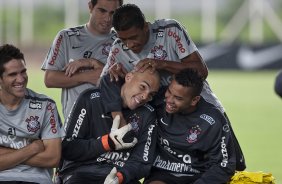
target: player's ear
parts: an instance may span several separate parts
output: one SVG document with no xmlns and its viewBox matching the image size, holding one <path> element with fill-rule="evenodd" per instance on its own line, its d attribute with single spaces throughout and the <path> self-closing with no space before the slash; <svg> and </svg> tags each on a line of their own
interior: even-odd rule
<svg viewBox="0 0 282 184">
<path fill-rule="evenodd" d="M 199 101 L 201 97 L 200 96 L 197 96 L 193 97 L 191 104 L 191 106 L 196 106 Z"/>
<path fill-rule="evenodd" d="M 89 13 L 91 13 L 93 9 L 94 8 L 92 3 L 91 0 L 88 2 Z"/>
<path fill-rule="evenodd" d="M 133 77 L 133 73 L 132 72 L 128 72 L 125 77 L 125 82 L 127 82 L 131 81 L 131 80 Z"/>
</svg>

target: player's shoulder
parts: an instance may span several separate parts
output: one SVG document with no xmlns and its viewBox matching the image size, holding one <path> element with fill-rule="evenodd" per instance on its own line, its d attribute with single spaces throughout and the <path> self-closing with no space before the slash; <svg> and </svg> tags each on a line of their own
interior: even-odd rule
<svg viewBox="0 0 282 184">
<path fill-rule="evenodd" d="M 101 97 L 101 93 L 99 88 L 95 87 L 90 87 L 92 88 L 89 88 L 85 90 L 79 95 L 78 100 L 80 100 L 89 101 L 89 102 Z"/>
<path fill-rule="evenodd" d="M 159 20 L 155 20 L 152 24 L 152 28 L 155 29 L 174 29 L 172 28 L 182 29 L 182 26 L 181 25 L 177 20 L 173 19 L 157 19 Z"/>
<path fill-rule="evenodd" d="M 29 101 L 30 106 L 39 107 L 39 106 L 41 107 L 43 103 L 48 103 L 48 104 L 50 103 L 55 104 L 55 101 L 50 97 L 44 94 L 41 94 L 34 91 L 28 88 L 27 87 L 26 92 L 25 99 Z"/>
<path fill-rule="evenodd" d="M 71 27 L 60 30 L 58 34 L 63 35 L 69 36 L 80 35 L 82 31 L 85 31 L 85 25 L 77 25 L 79 26 Z"/>
<path fill-rule="evenodd" d="M 219 108 L 212 104 L 206 101 L 202 98 L 199 103 L 198 105 L 198 109 L 197 111 L 199 118 L 205 121 L 211 125 L 218 124 L 216 125 L 221 126 L 223 122 L 224 125 L 226 121 L 226 119 L 223 113 L 221 112 Z"/>
</svg>

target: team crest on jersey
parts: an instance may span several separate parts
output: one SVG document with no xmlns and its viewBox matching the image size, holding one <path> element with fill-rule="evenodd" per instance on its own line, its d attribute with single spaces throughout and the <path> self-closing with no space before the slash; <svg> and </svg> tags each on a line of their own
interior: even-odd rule
<svg viewBox="0 0 282 184">
<path fill-rule="evenodd" d="M 138 132 L 139 128 L 139 124 L 141 120 L 139 116 L 135 113 L 134 115 L 133 113 L 133 115 L 129 117 L 127 122 L 128 122 L 132 125 L 132 129 L 134 132 Z"/>
<path fill-rule="evenodd" d="M 30 116 L 30 118 L 28 118 L 24 121 L 27 122 L 27 130 L 30 132 L 36 133 L 40 128 L 40 122 L 38 121 L 39 117 L 37 116 Z"/>
<path fill-rule="evenodd" d="M 108 56 L 111 48 L 111 43 L 107 43 L 102 45 L 103 46 L 102 53 L 104 55 Z"/>
<path fill-rule="evenodd" d="M 162 45 L 158 45 L 160 46 L 155 46 L 152 50 L 151 48 L 151 52 L 154 56 L 154 59 L 164 60 L 167 56 L 167 52 L 164 50 Z"/>
<path fill-rule="evenodd" d="M 194 143 L 198 140 L 198 136 L 201 132 L 202 131 L 200 127 L 198 125 L 194 127 L 192 127 L 192 128 L 188 130 L 188 137 L 185 139 L 189 142 L 187 143 Z"/>
</svg>

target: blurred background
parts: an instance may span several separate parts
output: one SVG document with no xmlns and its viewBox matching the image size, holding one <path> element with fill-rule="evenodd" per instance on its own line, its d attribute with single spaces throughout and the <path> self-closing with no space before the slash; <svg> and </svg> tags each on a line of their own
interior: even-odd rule
<svg viewBox="0 0 282 184">
<path fill-rule="evenodd" d="M 276 0 L 158 0 L 124 0 L 124 3 L 133 3 L 138 5 L 144 13 L 149 22 L 160 18 L 172 18 L 177 20 L 185 26 L 191 37 L 198 47 L 201 54 L 210 69 L 208 80 L 213 90 L 225 107 L 234 129 L 245 154 L 247 165 L 247 171 L 262 171 L 272 173 L 276 179 L 276 183 L 282 183 L 282 146 L 280 142 L 282 138 L 282 115 L 281 111 L 282 101 L 273 91 L 274 80 L 277 73 L 282 67 L 282 0 Z M 60 89 L 47 89 L 43 81 L 44 73 L 39 69 L 56 34 L 61 29 L 87 23 L 89 16 L 87 0 L 0 0 L 0 44 L 8 43 L 16 45 L 24 52 L 29 71 L 29 87 L 50 96 L 56 100 L 60 113 Z"/>
</svg>

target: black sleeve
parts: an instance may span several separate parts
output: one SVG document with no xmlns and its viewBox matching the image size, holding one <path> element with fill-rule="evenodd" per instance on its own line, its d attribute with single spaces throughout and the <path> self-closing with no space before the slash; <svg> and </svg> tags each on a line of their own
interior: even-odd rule
<svg viewBox="0 0 282 184">
<path fill-rule="evenodd" d="M 99 94 L 99 90 L 97 93 L 97 89 L 94 90 L 87 90 L 79 96 L 75 104 L 72 109 L 65 126 L 66 126 L 66 135 L 62 142 L 62 155 L 64 159 L 74 161 L 83 161 L 90 160 L 99 156 L 103 153 L 109 151 L 108 139 L 108 135 L 101 136 L 101 138 L 93 132 L 95 129 L 99 129 L 98 125 L 100 118 L 95 116 L 94 112 L 99 114 L 100 110 L 99 109 L 100 105 L 99 98 L 91 98 L 91 95 L 95 94 Z"/>
<path fill-rule="evenodd" d="M 224 116 L 222 115 L 220 120 L 218 121 L 222 121 L 211 126 L 215 125 L 220 126 L 216 129 L 219 130 L 216 132 L 214 131 L 207 135 L 205 136 L 210 140 L 206 140 L 207 144 L 214 144 L 207 155 L 213 160 L 213 164 L 208 170 L 204 172 L 200 178 L 193 183 L 196 184 L 218 184 L 227 183 L 235 173 L 236 161 L 236 156 L 233 144 L 233 142 L 229 126 Z"/>
<path fill-rule="evenodd" d="M 155 154 L 157 136 L 156 133 L 156 117 L 155 110 L 154 112 L 150 112 L 149 116 L 148 114 L 142 116 L 145 117 L 141 123 L 146 124 L 142 129 L 142 131 L 138 133 L 138 142 L 135 146 L 129 158 L 126 162 L 125 166 L 121 168 L 117 171 L 122 172 L 124 179 L 123 183 L 130 183 L 131 180 L 138 180 L 148 175 L 152 166 Z"/>
<path fill-rule="evenodd" d="M 110 81 L 110 77 L 109 74 L 107 74 L 100 79 L 99 87 L 101 91 L 102 102 L 103 102 L 106 112 L 107 113 L 120 111 L 121 113 L 122 109 L 122 100 L 120 96 L 121 87 L 124 82 L 124 80 L 120 78 L 119 77 L 119 81 Z"/>
<path fill-rule="evenodd" d="M 274 89 L 277 95 L 281 97 L 282 99 L 282 69 L 277 75 L 275 79 Z"/>
</svg>

